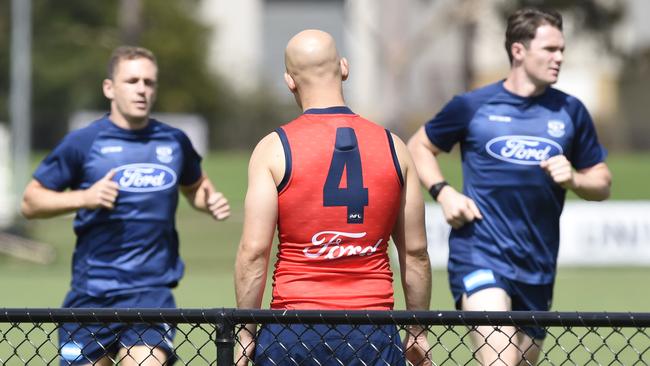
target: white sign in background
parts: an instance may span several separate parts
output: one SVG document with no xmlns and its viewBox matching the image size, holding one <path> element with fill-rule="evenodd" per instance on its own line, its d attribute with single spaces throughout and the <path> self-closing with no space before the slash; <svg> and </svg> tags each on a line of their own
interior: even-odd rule
<svg viewBox="0 0 650 366">
<path fill-rule="evenodd" d="M 609 201 L 601 202 L 567 201 L 560 221 L 560 247 L 558 265 L 603 266 L 634 265 L 650 265 L 650 201 Z M 446 268 L 448 256 L 448 238 L 450 227 L 446 222 L 438 205 L 428 202 L 426 206 L 426 225 L 429 254 L 433 268 Z"/>
</svg>

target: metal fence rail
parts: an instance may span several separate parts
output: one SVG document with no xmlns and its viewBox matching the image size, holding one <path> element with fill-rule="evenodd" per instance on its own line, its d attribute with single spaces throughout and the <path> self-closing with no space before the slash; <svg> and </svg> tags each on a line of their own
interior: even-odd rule
<svg viewBox="0 0 650 366">
<path fill-rule="evenodd" d="M 650 365 L 650 313 L 536 312 L 468 312 L 446 311 L 412 312 L 402 311 L 292 311 L 224 309 L 0 309 L 0 365 L 47 365 L 92 363 L 98 359 L 97 353 L 88 351 L 93 347 L 116 363 L 127 364 L 131 355 L 115 353 L 116 349 L 133 347 L 133 342 L 124 339 L 137 339 L 136 344 L 150 348 L 167 347 L 178 365 L 232 365 L 236 362 L 244 363 L 239 349 L 251 346 L 242 342 L 247 331 L 243 324 L 262 325 L 272 343 L 264 345 L 263 336 L 259 335 L 255 360 L 260 364 L 297 365 L 346 365 L 356 362 L 360 364 L 394 364 L 387 354 L 402 354 L 404 350 L 399 341 L 408 332 L 419 331 L 426 332 L 429 345 L 427 359 L 434 365 L 464 365 L 481 363 L 470 338 L 480 329 L 490 329 L 480 334 L 485 344 L 477 347 L 494 347 L 491 341 L 509 327 L 515 331 L 513 337 L 529 328 L 542 328 L 547 334 L 538 363 L 542 365 Z M 152 352 L 141 364 L 158 365 L 163 364 Z M 79 351 L 71 356 L 68 351 L 71 344 Z M 500 359 L 490 364 L 505 365 L 506 361 Z M 79 341 L 82 332 L 87 340 Z M 157 337 L 165 341 L 148 341 Z M 524 358 L 523 364 L 532 364 Z"/>
</svg>

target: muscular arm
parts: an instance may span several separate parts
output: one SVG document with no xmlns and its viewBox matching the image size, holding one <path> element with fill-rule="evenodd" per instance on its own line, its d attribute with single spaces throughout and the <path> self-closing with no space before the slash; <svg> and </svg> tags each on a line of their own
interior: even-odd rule
<svg viewBox="0 0 650 366">
<path fill-rule="evenodd" d="M 280 163 L 284 164 L 284 157 L 279 139 L 275 133 L 263 138 L 255 149 L 250 160 L 248 172 L 248 188 L 245 201 L 244 227 L 237 254 L 235 266 L 235 285 L 237 305 L 240 308 L 260 308 L 265 285 L 271 247 L 277 221 L 278 211 L 278 196 L 275 177 L 274 170 Z"/>
<path fill-rule="evenodd" d="M 118 184 L 111 180 L 114 175 L 114 171 L 109 171 L 102 179 L 98 181 L 89 188 L 85 190 L 73 190 L 60 192 L 46 188 L 41 183 L 34 179 L 29 182 L 24 192 L 21 207 L 22 214 L 28 219 L 39 218 L 47 218 L 75 211 L 82 208 L 91 209 L 105 208 L 103 209 L 114 209 L 114 203 L 118 195 Z"/>
<path fill-rule="evenodd" d="M 278 215 L 278 195 L 276 185 L 278 181 L 275 177 L 282 176 L 274 174 L 280 163 L 284 165 L 284 157 L 279 137 L 274 133 L 262 139 L 255 149 L 250 160 L 248 172 L 248 186 L 245 203 L 244 227 L 237 254 L 235 265 L 235 287 L 237 308 L 245 309 L 260 308 L 265 288 L 270 253 Z M 237 358 L 237 365 L 247 365 L 253 354 L 255 346 L 254 336 L 256 331 L 256 324 L 247 324 L 245 330 L 238 333 L 241 353 Z"/>
<path fill-rule="evenodd" d="M 423 186 L 428 189 L 434 184 L 444 180 L 441 170 L 436 157 L 442 151 L 434 145 L 433 145 L 426 134 L 424 127 L 422 127 L 408 140 L 408 149 L 413 159 L 420 180 Z M 473 200 L 458 192 L 452 186 L 444 186 L 440 192 L 437 199 L 441 206 L 446 220 L 453 228 L 460 228 L 465 224 L 476 219 L 482 219 L 482 216 Z"/>
<path fill-rule="evenodd" d="M 392 234 L 399 256 L 400 269 L 407 310 L 429 310 L 431 290 L 431 273 L 425 232 L 424 213 L 424 204 L 415 169 L 412 161 L 404 144 L 400 139 L 393 135 L 396 150 L 404 176 L 404 187 L 400 212 Z"/>
<path fill-rule="evenodd" d="M 401 276 L 407 309 L 412 311 L 423 310 L 429 310 L 432 284 L 430 263 L 427 248 L 424 218 L 424 204 L 415 168 L 404 143 L 393 135 L 396 150 L 404 178 L 404 186 L 400 211 L 392 236 L 398 252 Z M 427 332 L 422 327 L 415 325 L 410 327 L 404 339 L 404 346 L 406 358 L 410 363 L 425 366 L 431 365 L 429 350 L 430 346 L 427 339 Z"/>
</svg>

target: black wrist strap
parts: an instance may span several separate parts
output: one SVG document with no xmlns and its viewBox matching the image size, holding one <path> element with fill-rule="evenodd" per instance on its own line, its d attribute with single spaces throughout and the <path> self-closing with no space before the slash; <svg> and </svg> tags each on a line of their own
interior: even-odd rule
<svg viewBox="0 0 650 366">
<path fill-rule="evenodd" d="M 443 181 L 433 184 L 428 190 L 432 198 L 437 201 L 437 198 L 441 191 L 444 187 L 449 185 L 448 182 L 447 182 L 443 180 Z"/>
</svg>

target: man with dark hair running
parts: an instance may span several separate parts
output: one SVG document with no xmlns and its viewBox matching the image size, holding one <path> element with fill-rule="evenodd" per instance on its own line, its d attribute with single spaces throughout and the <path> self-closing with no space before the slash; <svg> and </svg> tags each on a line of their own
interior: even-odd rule
<svg viewBox="0 0 650 366">
<path fill-rule="evenodd" d="M 559 242 L 559 221 L 567 189 L 587 200 L 603 200 L 609 197 L 611 177 L 605 161 L 606 152 L 599 142 L 590 116 L 583 104 L 576 98 L 551 87 L 557 81 L 565 48 L 561 15 L 555 11 L 526 8 L 513 13 L 508 19 L 505 44 L 511 67 L 506 79 L 453 98 L 438 114 L 412 136 L 408 144 L 422 183 L 442 208 L 445 218 L 452 227 L 449 242 L 450 252 L 448 266 L 450 286 L 458 309 L 478 311 L 549 310 L 551 304 Z M 500 365 L 535 364 L 545 335 L 544 329 L 484 326 L 471 333 L 479 361 L 485 365 Z M 459 193 L 445 181 L 436 159 L 441 151 L 449 152 L 456 143 L 460 143 L 463 169 L 463 193 Z"/>
</svg>

